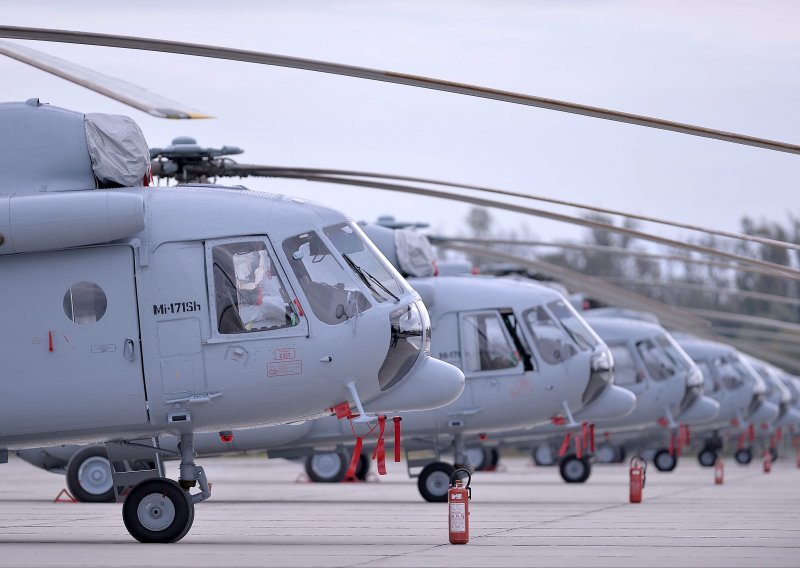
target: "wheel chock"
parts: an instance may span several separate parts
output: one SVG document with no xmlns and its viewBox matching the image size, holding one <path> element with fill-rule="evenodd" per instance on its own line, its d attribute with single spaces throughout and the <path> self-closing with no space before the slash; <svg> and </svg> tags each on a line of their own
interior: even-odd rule
<svg viewBox="0 0 800 568">
<path fill-rule="evenodd" d="M 61 490 L 61 491 L 53 501 L 55 503 L 76 503 L 79 501 L 65 488 Z"/>
</svg>

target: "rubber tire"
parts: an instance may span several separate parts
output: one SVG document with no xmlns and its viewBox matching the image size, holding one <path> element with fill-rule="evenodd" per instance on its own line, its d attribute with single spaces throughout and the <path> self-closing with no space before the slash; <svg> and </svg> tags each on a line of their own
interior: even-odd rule
<svg viewBox="0 0 800 568">
<path fill-rule="evenodd" d="M 449 488 L 449 479 L 455 470 L 453 465 L 443 462 L 434 462 L 425 466 L 420 473 L 417 483 L 419 492 L 424 499 L 429 502 L 447 502 L 447 495 Z M 448 480 L 442 493 L 429 491 L 427 483 L 431 475 L 437 474 L 437 477 L 443 473 L 446 475 Z"/>
<path fill-rule="evenodd" d="M 603 444 L 596 447 L 594 455 L 596 463 L 606 464 L 617 463 L 618 458 L 620 453 L 618 447 L 610 444 Z"/>
<path fill-rule="evenodd" d="M 349 465 L 349 461 L 344 453 L 340 452 L 330 452 L 322 454 L 314 454 L 307 457 L 305 461 L 305 471 L 311 481 L 319 483 L 338 483 L 342 481 L 346 475 Z M 326 476 L 315 471 L 313 467 L 313 462 L 315 458 L 319 458 L 322 456 L 337 456 L 339 459 L 339 466 L 335 473 L 331 476 Z"/>
<path fill-rule="evenodd" d="M 532 456 L 534 463 L 538 466 L 555 466 L 558 462 L 557 453 L 554 447 L 546 444 L 543 444 L 536 447 L 532 450 Z M 545 447 L 550 448 L 550 454 L 552 457 L 552 461 L 541 460 L 542 456 L 538 453 L 541 447 L 543 451 Z"/>
<path fill-rule="evenodd" d="M 661 472 L 673 472 L 677 466 L 678 460 L 677 455 L 670 455 L 669 451 L 665 449 L 657 451 L 652 461 L 657 470 Z"/>
<path fill-rule="evenodd" d="M 559 471 L 563 480 L 568 483 L 583 483 L 587 481 L 591 474 L 591 464 L 586 457 L 579 458 L 574 454 L 566 454 L 561 460 L 559 464 Z M 575 476 L 572 470 L 577 464 L 581 464 L 584 468 L 579 475 Z"/>
<path fill-rule="evenodd" d="M 134 487 L 125 500 L 122 511 L 123 521 L 128 532 L 138 541 L 144 543 L 173 543 L 182 539 L 188 532 L 193 524 L 194 516 L 194 505 L 188 492 L 183 490 L 175 480 L 158 478 L 143 481 Z M 142 500 L 153 494 L 161 494 L 170 500 L 175 509 L 175 517 L 172 523 L 162 531 L 153 531 L 143 526 L 138 517 L 138 507 Z"/>
<path fill-rule="evenodd" d="M 468 464 L 471 471 L 485 471 L 490 467 L 492 455 L 491 454 L 491 450 L 489 448 L 479 447 L 469 449 L 480 452 L 481 456 L 480 460 L 477 464 L 473 464 L 471 460 L 468 457 L 467 460 Z"/>
<path fill-rule="evenodd" d="M 361 481 L 365 481 L 370 473 L 370 460 L 362 453 L 359 457 L 355 472 L 355 478 Z"/>
<path fill-rule="evenodd" d="M 742 448 L 737 450 L 734 456 L 737 463 L 741 465 L 747 465 L 751 463 L 753 457 L 751 448 Z"/>
<path fill-rule="evenodd" d="M 699 464 L 703 467 L 712 467 L 715 465 L 717 458 L 717 452 L 713 449 L 709 447 L 705 447 L 698 453 L 697 457 Z"/>
<path fill-rule="evenodd" d="M 492 447 L 494 448 L 490 448 L 491 457 L 490 462 L 491 466 L 496 468 L 499 463 L 500 457 L 500 452 L 498 448 Z"/>
<path fill-rule="evenodd" d="M 111 502 L 115 501 L 115 496 L 113 484 L 113 472 L 111 472 L 111 465 L 108 461 L 108 457 L 107 451 L 104 446 L 94 445 L 82 448 L 70 458 L 66 468 L 66 483 L 69 491 L 79 502 L 94 503 L 98 503 Z M 109 490 L 103 493 L 93 493 L 83 488 L 78 477 L 81 465 L 89 458 L 102 458 L 108 463 L 109 473 L 112 477 L 112 485 Z"/>
<path fill-rule="evenodd" d="M 779 456 L 778 451 L 774 448 L 769 448 L 769 453 L 770 451 L 772 461 L 773 463 L 778 460 Z"/>
</svg>

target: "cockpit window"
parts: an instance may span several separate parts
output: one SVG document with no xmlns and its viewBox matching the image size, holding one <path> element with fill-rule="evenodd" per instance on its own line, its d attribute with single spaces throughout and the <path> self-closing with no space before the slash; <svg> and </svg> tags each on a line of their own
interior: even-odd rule
<svg viewBox="0 0 800 568">
<path fill-rule="evenodd" d="M 577 354 L 578 350 L 570 339 L 564 327 L 557 322 L 543 306 L 539 306 L 530 309 L 523 313 L 523 319 L 543 359 L 548 363 L 553 365 L 561 363 L 570 359 Z"/>
<path fill-rule="evenodd" d="M 375 300 L 382 302 L 389 300 L 396 300 L 405 292 L 399 280 L 381 259 L 361 231 L 349 223 L 340 223 L 323 229 L 325 234 L 348 264 L 356 273 L 370 291 Z"/>
<path fill-rule="evenodd" d="M 557 300 L 546 305 L 560 322 L 570 336 L 582 350 L 591 350 L 598 346 L 600 342 L 592 329 L 586 323 L 583 319 L 567 301 L 563 300 Z"/>
<path fill-rule="evenodd" d="M 264 241 L 246 241 L 217 245 L 212 248 L 215 300 L 217 315 L 218 329 L 221 334 L 230 334 L 260 331 L 297 326 L 300 319 L 290 296 L 282 282 Z"/>
<path fill-rule="evenodd" d="M 618 385 L 628 385 L 640 382 L 643 378 L 637 366 L 633 355 L 629 347 L 625 344 L 609 344 L 608 346 L 612 353 L 614 362 L 614 382 Z"/>
<path fill-rule="evenodd" d="M 497 312 L 492 311 L 464 315 L 461 320 L 462 351 L 464 359 L 464 372 L 498 371 L 517 367 L 521 360 L 516 348 L 509 338 L 506 329 Z"/>
<path fill-rule="evenodd" d="M 703 382 L 705 392 L 715 393 L 719 391 L 721 387 L 719 382 L 712 372 L 709 363 L 705 361 L 697 361 L 696 364 L 703 376 L 704 381 Z"/>
<path fill-rule="evenodd" d="M 324 323 L 332 325 L 340 324 L 370 308 L 371 304 L 355 283 L 353 274 L 342 267 L 316 232 L 311 231 L 284 240 L 282 247 L 315 315 Z"/>
<path fill-rule="evenodd" d="M 646 339 L 636 343 L 637 349 L 648 371 L 654 379 L 659 380 L 666 379 L 673 376 L 678 372 L 688 370 L 690 367 L 689 363 L 685 360 L 681 352 L 677 350 L 665 335 L 660 335 L 653 338 Z"/>
<path fill-rule="evenodd" d="M 750 374 L 747 369 L 736 355 L 732 354 L 714 358 L 711 361 L 711 365 L 723 387 L 729 390 L 734 390 L 742 387 L 747 380 Z"/>
</svg>

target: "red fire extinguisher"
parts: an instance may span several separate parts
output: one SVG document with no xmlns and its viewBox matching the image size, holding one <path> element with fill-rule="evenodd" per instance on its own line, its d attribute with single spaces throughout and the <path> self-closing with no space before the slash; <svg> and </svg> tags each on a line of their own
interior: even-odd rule
<svg viewBox="0 0 800 568">
<path fill-rule="evenodd" d="M 454 471 L 450 478 L 450 487 L 448 491 L 449 527 L 449 542 L 452 544 L 466 544 L 469 540 L 469 506 L 468 504 L 471 499 L 471 475 L 469 471 L 462 468 Z M 461 478 L 462 473 L 467 475 L 467 483 L 464 485 Z"/>
<path fill-rule="evenodd" d="M 645 485 L 647 463 L 641 456 L 634 456 L 630 462 L 630 503 L 640 503 L 642 500 L 642 492 Z"/>
<path fill-rule="evenodd" d="M 770 450 L 771 449 L 767 449 L 764 454 L 763 469 L 764 473 L 770 473 L 772 468 L 772 454 Z"/>
<path fill-rule="evenodd" d="M 722 458 L 718 456 L 715 461 L 714 480 L 715 485 L 722 485 L 724 481 L 724 464 Z"/>
</svg>

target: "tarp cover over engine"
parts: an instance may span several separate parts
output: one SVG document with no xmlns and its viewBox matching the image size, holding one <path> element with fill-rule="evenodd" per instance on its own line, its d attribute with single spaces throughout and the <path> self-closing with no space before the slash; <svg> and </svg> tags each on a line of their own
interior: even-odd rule
<svg viewBox="0 0 800 568">
<path fill-rule="evenodd" d="M 150 166 L 149 152 L 144 136 L 136 123 L 125 115 L 85 114 L 39 103 L 38 99 L 31 99 L 25 102 L 0 103 L 0 171 L 4 172 L 0 179 L 0 194 L 15 194 L 69 191 L 126 186 L 141 186 Z"/>
</svg>

